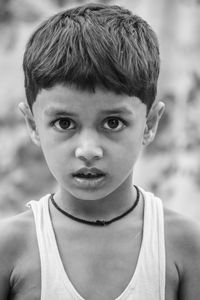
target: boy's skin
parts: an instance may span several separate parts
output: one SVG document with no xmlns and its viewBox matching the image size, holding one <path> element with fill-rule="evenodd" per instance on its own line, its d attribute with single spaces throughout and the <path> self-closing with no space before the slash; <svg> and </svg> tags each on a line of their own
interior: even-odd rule
<svg viewBox="0 0 200 300">
<path fill-rule="evenodd" d="M 25 103 L 20 103 L 20 109 L 23 113 L 33 142 L 41 148 L 52 173 L 58 181 L 58 190 L 55 195 L 55 200 L 60 207 L 77 217 L 89 220 L 103 219 L 108 220 L 119 215 L 128 209 L 135 201 L 136 193 L 133 187 L 133 169 L 142 147 L 150 143 L 155 136 L 158 123 L 164 109 L 164 103 L 156 102 L 146 118 L 146 105 L 137 98 L 124 95 L 117 95 L 99 88 L 95 93 L 84 92 L 71 87 L 57 84 L 50 89 L 40 91 L 33 106 L 33 114 Z M 143 199 L 141 195 L 138 206 L 130 214 L 108 226 L 98 227 L 82 224 L 72 220 L 63 215 L 50 204 L 50 212 L 60 252 L 65 269 L 72 283 L 80 294 L 87 300 L 111 300 L 119 296 L 127 286 L 135 270 L 142 239 L 143 217 Z M 28 300 L 40 299 L 41 286 L 40 263 L 37 241 L 32 212 L 30 210 L 0 222 L 0 299 Z M 166 256 L 166 300 L 197 300 L 200 296 L 200 230 L 199 225 L 171 211 L 164 209 Z M 103 185 L 93 189 L 83 189 L 76 184 L 71 174 L 83 167 L 96 167 L 103 171 L 107 174 Z M 125 107 L 129 112 L 107 113 L 102 111 L 118 110 Z M 69 111 L 75 113 L 76 117 L 67 115 Z M 112 118 L 113 122 L 107 121 Z"/>
</svg>

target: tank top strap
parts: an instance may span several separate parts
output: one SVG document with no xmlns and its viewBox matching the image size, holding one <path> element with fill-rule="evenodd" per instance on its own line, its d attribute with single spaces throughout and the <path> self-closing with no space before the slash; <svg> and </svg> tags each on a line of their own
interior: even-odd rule
<svg viewBox="0 0 200 300">
<path fill-rule="evenodd" d="M 154 288 L 158 298 L 154 299 L 165 300 L 165 287 L 166 267 L 165 246 L 164 223 L 164 218 L 163 205 L 161 199 L 155 196 L 153 193 L 147 192 L 140 188 L 140 190 L 144 198 L 144 203 L 145 207 L 144 212 L 143 238 L 143 246 L 144 246 L 142 254 L 141 265 L 140 271 L 139 278 L 143 278 L 143 289 L 146 285 L 152 288 Z"/>
<path fill-rule="evenodd" d="M 45 290 L 46 292 L 46 276 L 48 269 L 48 267 L 46 263 L 47 261 L 51 261 L 52 245 L 50 238 L 51 234 L 49 234 L 49 229 L 47 225 L 46 216 L 45 205 L 48 201 L 48 199 L 50 195 L 47 195 L 43 197 L 38 201 L 32 200 L 27 203 L 26 206 L 32 209 L 33 214 L 35 223 L 36 234 L 37 238 L 39 253 L 40 257 L 41 269 L 41 300 L 46 299 Z"/>
<path fill-rule="evenodd" d="M 25 205 L 32 209 L 34 218 L 37 238 L 40 257 L 41 269 L 41 300 L 53 300 L 57 299 L 62 300 L 68 299 L 83 300 L 78 297 L 75 297 L 72 289 L 71 284 L 67 276 L 62 263 L 56 241 L 55 235 L 51 221 L 49 210 L 49 201 L 50 193 L 39 200 L 40 201 L 31 200 Z"/>
</svg>

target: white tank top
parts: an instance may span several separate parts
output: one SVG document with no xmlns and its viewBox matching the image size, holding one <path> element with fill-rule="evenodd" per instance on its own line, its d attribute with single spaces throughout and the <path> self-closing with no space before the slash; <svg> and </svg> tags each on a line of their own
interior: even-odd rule
<svg viewBox="0 0 200 300">
<path fill-rule="evenodd" d="M 153 195 L 152 193 L 146 192 L 143 189 L 139 188 L 144 198 L 144 213 L 143 234 L 140 252 L 135 270 L 131 280 L 126 288 L 119 297 L 114 300 L 165 300 L 165 252 L 164 229 L 163 206 L 161 200 Z M 46 195 L 38 201 L 33 200 L 27 203 L 27 206 L 32 208 L 35 222 L 41 265 L 41 300 L 85 300 L 77 291 L 69 279 L 66 273 L 59 253 L 53 228 L 49 211 L 49 204 L 48 200 L 50 195 Z"/>
</svg>

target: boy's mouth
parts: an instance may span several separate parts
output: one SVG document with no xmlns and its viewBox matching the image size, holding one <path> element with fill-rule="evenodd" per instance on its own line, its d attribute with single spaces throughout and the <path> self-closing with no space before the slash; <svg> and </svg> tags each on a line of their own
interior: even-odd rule
<svg viewBox="0 0 200 300">
<path fill-rule="evenodd" d="M 90 174 L 86 175 L 82 174 L 77 174 L 72 176 L 85 179 L 96 179 L 101 177 L 105 175 L 101 174 L 103 175 L 100 174 L 95 174 L 97 175 L 92 174 L 94 175 Z"/>
<path fill-rule="evenodd" d="M 75 184 L 80 188 L 88 190 L 93 190 L 101 187 L 105 184 L 106 180 L 105 181 L 106 175 L 103 171 L 95 168 L 89 168 L 91 169 L 86 168 L 82 168 L 73 174 L 72 175 L 75 181 Z"/>
<path fill-rule="evenodd" d="M 87 168 L 83 168 L 77 171 L 77 172 L 73 174 L 73 177 L 84 179 L 92 180 L 93 179 L 97 179 L 102 177 L 105 176 L 105 173 L 98 169 L 94 168 L 89 169 Z"/>
</svg>

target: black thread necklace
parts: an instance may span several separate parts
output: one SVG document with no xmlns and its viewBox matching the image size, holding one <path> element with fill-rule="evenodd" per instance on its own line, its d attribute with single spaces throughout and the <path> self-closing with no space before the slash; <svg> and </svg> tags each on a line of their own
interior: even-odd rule
<svg viewBox="0 0 200 300">
<path fill-rule="evenodd" d="M 114 218 L 107 221 L 103 220 L 90 221 L 76 217 L 72 215 L 60 208 L 57 204 L 54 199 L 54 194 L 52 194 L 50 195 L 50 199 L 52 203 L 55 207 L 58 210 L 66 216 L 78 222 L 80 222 L 86 224 L 97 226 L 105 226 L 110 224 L 122 218 L 128 214 L 132 211 L 134 210 L 138 203 L 139 202 L 140 194 L 138 187 L 134 185 L 134 186 L 136 189 L 137 194 L 136 199 L 132 206 L 125 212 L 117 217 Z"/>
</svg>

